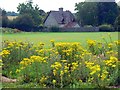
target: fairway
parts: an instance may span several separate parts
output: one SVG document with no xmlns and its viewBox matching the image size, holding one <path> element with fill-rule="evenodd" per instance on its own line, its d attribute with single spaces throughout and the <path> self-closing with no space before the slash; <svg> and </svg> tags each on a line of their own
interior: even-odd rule
<svg viewBox="0 0 120 90">
<path fill-rule="evenodd" d="M 109 32 L 80 32 L 76 33 L 75 31 L 75 33 L 73 32 L 69 33 L 71 32 L 57 33 L 59 32 L 55 33 L 51 33 L 35 32 L 25 32 L 25 33 L 9 34 L 2 34 L 2 36 L 1 35 L 0 38 L 1 36 L 3 41 L 4 40 L 6 40 L 15 41 L 13 40 L 17 41 L 30 42 L 36 44 L 38 44 L 40 42 L 46 43 L 44 44 L 48 46 L 50 45 L 50 40 L 55 40 L 55 42 L 80 42 L 83 46 L 86 42 L 86 40 L 90 39 L 95 40 L 99 41 L 98 40 L 102 41 L 102 37 L 103 35 L 108 42 L 110 41 L 110 40 L 108 36 L 108 34 Z M 112 40 L 118 40 L 118 32 L 110 32 L 112 38 Z"/>
</svg>

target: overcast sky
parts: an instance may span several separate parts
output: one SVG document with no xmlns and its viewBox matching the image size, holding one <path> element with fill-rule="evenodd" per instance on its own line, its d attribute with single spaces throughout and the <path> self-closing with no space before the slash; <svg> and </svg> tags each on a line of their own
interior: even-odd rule
<svg viewBox="0 0 120 90">
<path fill-rule="evenodd" d="M 59 7 L 63 7 L 65 11 L 66 10 L 70 10 L 72 12 L 76 12 L 74 11 L 75 7 L 75 3 L 82 2 L 85 0 L 33 0 L 33 3 L 38 5 L 40 9 L 42 9 L 46 12 L 50 11 L 51 10 L 58 10 Z M 22 3 L 28 1 L 26 0 L 0 0 L 0 6 L 1 8 L 6 10 L 7 11 L 13 11 L 17 12 L 17 7 L 19 3 Z M 116 0 L 117 2 L 120 1 L 120 0 Z"/>
</svg>

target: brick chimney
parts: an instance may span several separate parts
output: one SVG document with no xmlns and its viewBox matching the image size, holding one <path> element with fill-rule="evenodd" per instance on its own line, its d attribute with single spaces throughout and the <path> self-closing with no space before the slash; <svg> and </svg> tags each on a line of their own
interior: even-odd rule
<svg viewBox="0 0 120 90">
<path fill-rule="evenodd" d="M 63 12 L 63 8 L 59 8 L 59 12 L 62 13 Z"/>
</svg>

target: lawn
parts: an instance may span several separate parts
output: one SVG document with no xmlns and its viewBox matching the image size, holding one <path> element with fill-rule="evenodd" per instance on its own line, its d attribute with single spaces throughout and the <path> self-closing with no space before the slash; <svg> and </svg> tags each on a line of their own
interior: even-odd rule
<svg viewBox="0 0 120 90">
<path fill-rule="evenodd" d="M 32 42 L 36 44 L 38 44 L 40 42 L 46 43 L 44 44 L 48 46 L 50 45 L 50 40 L 55 40 L 57 42 L 79 42 L 83 45 L 87 42 L 85 41 L 89 39 L 96 40 L 100 40 L 100 41 L 102 40 L 102 36 L 104 36 L 109 42 L 108 33 L 109 32 L 82 32 L 76 33 L 78 32 L 72 33 L 68 32 L 62 33 L 49 33 L 33 32 L 28 32 L 24 33 L 10 34 L 2 34 L 2 36 L 1 35 L 0 38 L 1 36 L 3 41 L 4 40 L 8 40 L 15 41 L 13 40 L 17 41 Z M 112 37 L 112 40 L 118 40 L 118 32 L 110 32 Z"/>
</svg>

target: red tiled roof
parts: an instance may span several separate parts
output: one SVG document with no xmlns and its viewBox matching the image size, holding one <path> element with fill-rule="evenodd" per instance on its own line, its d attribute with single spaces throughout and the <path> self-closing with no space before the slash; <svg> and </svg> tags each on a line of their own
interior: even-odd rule
<svg viewBox="0 0 120 90">
<path fill-rule="evenodd" d="M 69 22 L 68 24 L 64 25 L 65 28 L 69 28 L 73 27 L 78 23 L 74 22 Z"/>
</svg>

